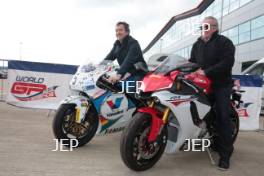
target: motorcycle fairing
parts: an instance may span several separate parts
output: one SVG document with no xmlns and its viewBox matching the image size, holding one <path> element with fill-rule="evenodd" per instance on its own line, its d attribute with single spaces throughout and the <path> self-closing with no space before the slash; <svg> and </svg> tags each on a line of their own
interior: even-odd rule
<svg viewBox="0 0 264 176">
<path fill-rule="evenodd" d="M 95 108 L 96 108 L 97 113 L 99 114 L 100 113 L 100 109 L 103 101 L 105 101 L 106 97 L 110 96 L 112 93 L 108 91 L 105 92 L 105 93 L 98 97 L 92 100 L 93 103 Z"/>
<path fill-rule="evenodd" d="M 76 109 L 76 122 L 81 123 L 85 118 L 89 107 L 90 108 L 94 108 L 94 111 L 97 113 L 99 120 L 97 131 L 96 134 L 102 134 L 114 132 L 124 128 L 131 119 L 132 115 L 135 110 L 135 106 L 131 100 L 123 94 L 123 95 L 119 94 L 119 100 L 115 102 L 110 98 L 118 94 L 115 94 L 114 94 L 108 90 L 100 88 L 95 84 L 101 76 L 108 75 L 115 72 L 115 66 L 111 64 L 105 63 L 97 66 L 96 67 L 90 64 L 87 64 L 80 66 L 70 82 L 71 96 L 66 97 L 60 104 L 74 104 Z M 121 108 L 123 107 L 122 102 L 127 102 L 123 109 Z M 107 111 L 110 113 L 108 115 Z M 118 110 L 124 110 L 122 111 Z"/>
<path fill-rule="evenodd" d="M 195 102 L 198 108 L 199 117 L 201 118 L 205 117 L 205 116 L 210 109 L 210 106 L 203 104 L 198 101 L 197 102 L 197 97 L 193 96 L 192 96 L 191 100 L 187 95 L 186 97 L 186 101 L 182 101 L 182 103 L 178 104 L 176 109 L 174 104 L 172 102 L 168 101 L 168 97 L 173 97 L 177 96 L 177 95 L 168 91 L 159 91 L 161 92 L 156 92 L 151 96 L 155 96 L 159 97 L 159 99 L 160 103 L 170 108 L 174 116 L 175 119 L 176 117 L 179 124 L 178 135 L 178 137 L 176 143 L 173 142 L 168 140 L 167 145 L 165 151 L 167 153 L 174 153 L 180 149 L 180 148 L 184 143 L 186 139 L 190 139 L 198 137 L 201 131 L 201 129 L 194 124 L 192 118 L 192 116 L 190 110 L 190 103 L 191 101 Z"/>
<path fill-rule="evenodd" d="M 175 78 L 179 73 L 179 71 L 174 71 L 169 74 L 170 75 L 165 75 L 162 73 L 158 74 L 150 73 L 146 75 L 142 81 L 143 81 L 143 84 L 141 84 L 140 89 L 145 92 L 151 92 L 164 89 L 170 89 L 173 84 L 173 80 L 174 82 Z"/>
<path fill-rule="evenodd" d="M 136 108 L 132 101 L 125 96 L 124 94 L 114 93 L 114 94 L 108 90 L 106 93 L 95 99 L 92 99 L 95 108 L 98 113 L 99 117 L 99 125 L 97 130 L 97 134 L 103 134 L 110 133 L 113 131 L 119 131 L 121 130 L 128 124 L 132 117 L 132 115 Z"/>
<path fill-rule="evenodd" d="M 191 81 L 197 86 L 203 89 L 205 94 L 207 94 L 211 93 L 211 80 L 204 75 L 196 74 L 189 74 L 185 76 L 186 79 Z"/>
</svg>

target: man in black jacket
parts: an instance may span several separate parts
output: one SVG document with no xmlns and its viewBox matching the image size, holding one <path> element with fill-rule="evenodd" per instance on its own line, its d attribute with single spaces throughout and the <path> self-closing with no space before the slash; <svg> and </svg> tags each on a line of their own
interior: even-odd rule
<svg viewBox="0 0 264 176">
<path fill-rule="evenodd" d="M 231 40 L 230 40 L 224 36 L 218 34 L 218 23 L 216 18 L 209 16 L 204 19 L 201 28 L 202 32 L 201 36 L 194 44 L 192 48 L 190 62 L 198 63 L 202 68 L 196 73 L 208 76 L 212 81 L 212 86 L 213 92 L 212 97 L 214 101 L 216 108 L 216 129 L 219 135 L 216 140 L 215 146 L 220 156 L 219 164 L 218 165 L 220 170 L 225 170 L 229 168 L 229 161 L 233 151 L 233 144 L 232 139 L 233 129 L 229 114 L 230 112 L 230 99 L 233 82 L 231 77 L 234 60 L 235 48 Z"/>
<path fill-rule="evenodd" d="M 130 25 L 125 22 L 118 22 L 116 25 L 116 34 L 117 40 L 116 40 L 112 49 L 109 54 L 108 54 L 104 60 L 113 60 L 117 59 L 117 61 L 120 66 L 119 70 L 118 70 L 116 75 L 111 76 L 109 79 L 112 82 L 116 82 L 120 80 L 128 73 L 129 75 L 133 75 L 133 81 L 137 81 L 142 79 L 143 78 L 145 73 L 144 70 L 142 70 L 138 69 L 136 65 L 139 65 L 144 67 L 145 71 L 147 70 L 147 65 L 145 61 L 144 60 L 142 52 L 139 44 L 138 41 L 129 35 L 130 31 L 129 26 Z"/>
</svg>

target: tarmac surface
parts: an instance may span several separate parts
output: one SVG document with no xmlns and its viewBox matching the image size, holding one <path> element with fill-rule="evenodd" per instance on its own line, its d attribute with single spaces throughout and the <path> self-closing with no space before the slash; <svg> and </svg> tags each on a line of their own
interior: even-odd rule
<svg viewBox="0 0 264 176">
<path fill-rule="evenodd" d="M 6 104 L 0 101 L 0 176 L 131 176 L 139 175 L 150 176 L 216 176 L 264 176 L 264 132 L 240 132 L 235 145 L 236 149 L 231 160 L 231 167 L 227 172 L 220 171 L 214 166 L 210 164 L 210 161 L 206 152 L 184 152 L 172 155 L 164 154 L 160 161 L 150 170 L 138 173 L 130 170 L 124 165 L 120 157 L 119 150 L 119 143 L 120 133 L 113 134 L 105 136 L 97 136 L 88 144 L 80 148 L 68 152 L 56 151 L 51 151 L 56 148 L 51 126 L 53 116 L 47 117 L 49 111 L 17 108 Z"/>
</svg>

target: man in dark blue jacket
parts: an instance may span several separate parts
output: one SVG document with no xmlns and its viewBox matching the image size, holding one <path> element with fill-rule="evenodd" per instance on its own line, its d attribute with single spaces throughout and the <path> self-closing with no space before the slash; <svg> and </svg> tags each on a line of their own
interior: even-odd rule
<svg viewBox="0 0 264 176">
<path fill-rule="evenodd" d="M 216 18 L 209 16 L 203 20 L 202 30 L 202 34 L 200 38 L 195 42 L 192 49 L 191 54 L 190 62 L 198 63 L 202 68 L 196 72 L 203 75 L 205 75 L 212 80 L 212 85 L 213 93 L 211 98 L 213 98 L 215 103 L 216 109 L 216 130 L 219 135 L 217 138 L 215 146 L 220 156 L 219 164 L 218 165 L 220 170 L 225 170 L 229 168 L 229 161 L 233 151 L 233 143 L 232 139 L 233 129 L 230 116 L 230 99 L 233 82 L 231 77 L 234 60 L 235 48 L 231 40 L 230 40 L 224 36 L 218 34 L 218 23 Z"/>
<path fill-rule="evenodd" d="M 122 79 L 123 79 L 126 74 L 132 75 L 133 79 L 128 81 L 136 81 L 141 80 L 144 76 L 147 70 L 147 65 L 145 61 L 144 60 L 142 52 L 139 44 L 138 41 L 129 35 L 130 33 L 129 25 L 125 22 L 118 22 L 116 25 L 116 34 L 117 40 L 116 40 L 112 49 L 109 54 L 108 54 L 104 60 L 110 60 L 114 61 L 116 58 L 120 67 L 117 71 L 117 74 L 110 77 L 109 80 L 114 83 Z M 138 68 L 140 67 L 141 69 Z"/>
</svg>

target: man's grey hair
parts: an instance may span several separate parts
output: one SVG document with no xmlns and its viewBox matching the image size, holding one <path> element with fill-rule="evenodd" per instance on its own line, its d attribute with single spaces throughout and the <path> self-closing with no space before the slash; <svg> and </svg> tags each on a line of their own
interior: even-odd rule
<svg viewBox="0 0 264 176">
<path fill-rule="evenodd" d="M 218 30 L 219 28 L 219 26 L 217 18 L 216 18 L 212 16 L 208 16 L 206 17 L 205 17 L 203 21 L 206 20 L 211 20 L 215 21 L 215 26 Z"/>
</svg>

